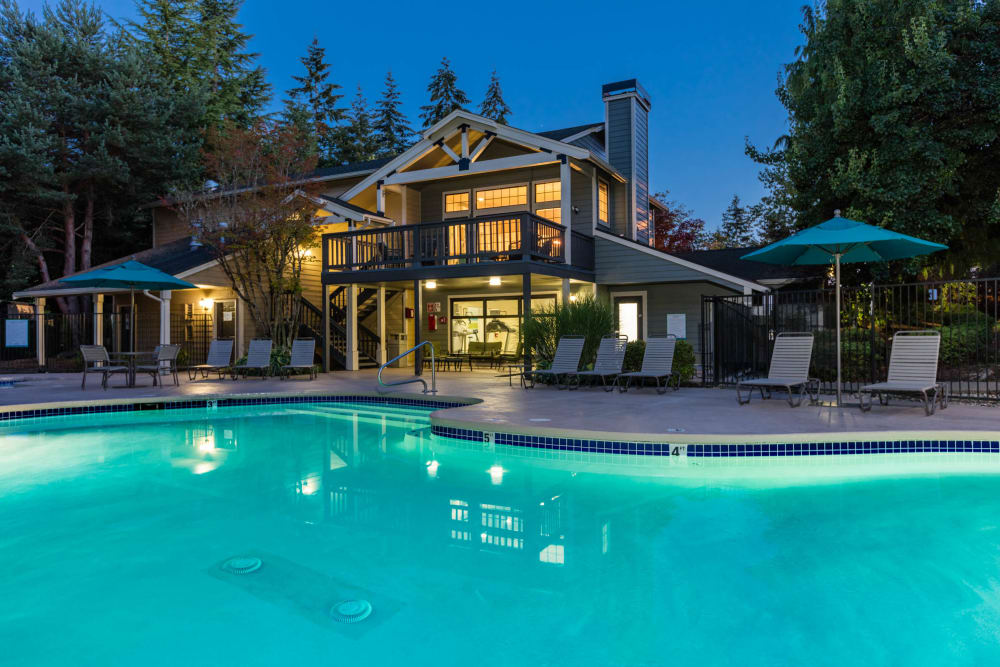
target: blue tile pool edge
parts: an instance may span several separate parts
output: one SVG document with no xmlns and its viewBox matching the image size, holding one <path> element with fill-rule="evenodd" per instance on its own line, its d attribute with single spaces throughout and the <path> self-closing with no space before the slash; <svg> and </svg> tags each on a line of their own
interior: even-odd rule
<svg viewBox="0 0 1000 667">
<path fill-rule="evenodd" d="M 945 452 L 980 453 L 1000 453 L 1000 441 L 992 440 L 937 439 L 931 440 L 867 440 L 836 442 L 733 444 L 691 444 L 639 441 L 595 440 L 485 431 L 434 424 L 430 428 L 434 435 L 482 443 L 572 452 L 642 456 L 683 456 L 699 458 L 843 455 Z"/>
<path fill-rule="evenodd" d="M 306 395 L 253 396 L 212 396 L 186 400 L 154 400 L 126 403 L 94 404 L 50 407 L 42 407 L 0 412 L 0 423 L 7 423 L 19 420 L 61 416 L 130 412 L 154 410 L 166 410 L 265 405 L 315 403 L 356 403 L 442 409 L 469 405 L 475 402 L 438 399 L 427 399 L 359 394 L 330 394 Z"/>
</svg>

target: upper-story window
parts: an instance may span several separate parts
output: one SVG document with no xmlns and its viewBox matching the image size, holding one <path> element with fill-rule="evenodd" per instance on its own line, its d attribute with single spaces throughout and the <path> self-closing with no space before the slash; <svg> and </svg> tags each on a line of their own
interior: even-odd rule
<svg viewBox="0 0 1000 667">
<path fill-rule="evenodd" d="M 525 184 L 500 187 L 477 189 L 475 193 L 476 209 L 478 210 L 526 208 L 528 203 L 528 188 Z"/>
<path fill-rule="evenodd" d="M 540 208 L 536 209 L 535 214 L 541 217 L 557 223 L 561 223 L 561 207 L 548 207 L 544 208 Z"/>
<path fill-rule="evenodd" d="M 553 181 L 535 183 L 535 199 L 536 203 L 561 201 L 561 184 L 559 180 Z"/>
<path fill-rule="evenodd" d="M 444 217 L 469 217 L 471 197 L 469 189 L 464 191 L 448 192 L 444 193 Z"/>
<path fill-rule="evenodd" d="M 598 222 L 602 223 L 606 225 L 609 224 L 609 189 L 608 184 L 602 181 L 598 181 Z"/>
</svg>

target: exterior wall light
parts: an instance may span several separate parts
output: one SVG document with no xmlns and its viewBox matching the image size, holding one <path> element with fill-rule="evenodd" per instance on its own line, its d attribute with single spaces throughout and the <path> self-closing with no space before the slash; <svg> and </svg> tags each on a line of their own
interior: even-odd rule
<svg viewBox="0 0 1000 667">
<path fill-rule="evenodd" d="M 203 309 L 207 311 L 211 309 L 214 304 L 214 300 L 211 298 L 202 298 L 199 302 L 199 306 Z"/>
<path fill-rule="evenodd" d="M 435 280 L 427 280 L 424 284 L 425 288 L 430 289 L 434 289 L 438 286 Z"/>
<path fill-rule="evenodd" d="M 500 277 L 490 277 L 489 280 L 489 285 L 494 287 L 501 286 L 502 282 Z"/>
</svg>

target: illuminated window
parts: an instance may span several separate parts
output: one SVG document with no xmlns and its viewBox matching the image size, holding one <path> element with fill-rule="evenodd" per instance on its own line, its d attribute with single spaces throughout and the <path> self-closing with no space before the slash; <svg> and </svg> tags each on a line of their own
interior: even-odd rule
<svg viewBox="0 0 1000 667">
<path fill-rule="evenodd" d="M 598 182 L 598 221 L 603 223 L 608 224 L 609 220 L 609 193 L 608 184 L 603 182 Z"/>
<path fill-rule="evenodd" d="M 553 182 L 535 183 L 535 199 L 536 203 L 557 201 L 561 200 L 561 185 L 559 181 L 551 181 Z"/>
<path fill-rule="evenodd" d="M 470 208 L 470 195 L 469 191 L 460 191 L 462 192 L 444 193 L 444 212 L 446 217 L 468 215 Z"/>
<path fill-rule="evenodd" d="M 477 190 L 476 194 L 476 210 L 527 206 L 528 194 L 526 185 Z"/>
<path fill-rule="evenodd" d="M 564 546 L 560 544 L 550 544 L 539 552 L 539 562 L 559 565 L 564 564 Z"/>
<path fill-rule="evenodd" d="M 556 223 L 561 223 L 561 208 L 541 208 L 536 210 L 536 214 L 541 217 Z"/>
</svg>

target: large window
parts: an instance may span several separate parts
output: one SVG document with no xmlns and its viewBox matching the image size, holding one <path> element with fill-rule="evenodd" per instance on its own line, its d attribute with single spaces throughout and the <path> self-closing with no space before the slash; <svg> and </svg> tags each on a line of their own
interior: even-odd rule
<svg viewBox="0 0 1000 667">
<path fill-rule="evenodd" d="M 551 181 L 547 182 L 535 183 L 535 199 L 536 203 L 560 201 L 561 197 L 561 186 L 560 181 Z"/>
<path fill-rule="evenodd" d="M 468 217 L 470 213 L 470 192 L 467 190 L 463 191 L 444 193 L 444 217 Z"/>
<path fill-rule="evenodd" d="M 476 190 L 476 210 L 524 208 L 528 205 L 528 190 L 527 185 L 514 185 L 502 187 Z"/>
<path fill-rule="evenodd" d="M 451 301 L 451 349 L 453 353 L 470 353 L 487 355 L 498 354 L 516 354 L 521 340 L 520 330 L 523 300 L 516 296 L 498 296 L 493 297 L 458 298 Z M 532 313 L 551 311 L 557 301 L 553 295 L 532 296 Z"/>
<path fill-rule="evenodd" d="M 540 208 L 535 211 L 536 215 L 556 223 L 561 223 L 561 207 L 554 207 L 552 208 Z"/>
<path fill-rule="evenodd" d="M 609 225 L 609 188 L 608 184 L 602 181 L 598 181 L 598 221 L 606 225 Z"/>
</svg>

